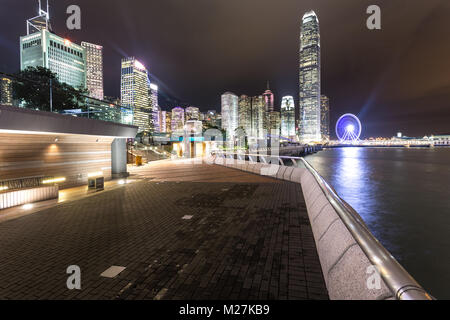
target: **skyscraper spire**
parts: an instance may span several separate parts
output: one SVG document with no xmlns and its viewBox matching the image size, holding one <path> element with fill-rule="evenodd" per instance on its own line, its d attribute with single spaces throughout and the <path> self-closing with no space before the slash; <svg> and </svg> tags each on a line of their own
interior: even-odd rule
<svg viewBox="0 0 450 320">
<path fill-rule="evenodd" d="M 26 21 L 27 29 L 27 34 L 28 34 L 41 31 L 42 29 L 46 29 L 51 31 L 51 28 L 49 14 L 49 4 L 48 0 L 46 2 L 46 11 L 42 10 L 41 0 L 38 0 L 38 15 Z"/>
<path fill-rule="evenodd" d="M 270 90 L 270 84 L 268 79 L 267 82 L 267 90 Z"/>
</svg>

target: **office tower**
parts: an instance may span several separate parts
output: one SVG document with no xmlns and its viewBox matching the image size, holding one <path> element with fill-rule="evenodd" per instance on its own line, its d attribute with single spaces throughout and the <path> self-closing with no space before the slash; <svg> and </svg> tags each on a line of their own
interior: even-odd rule
<svg viewBox="0 0 450 320">
<path fill-rule="evenodd" d="M 265 92 L 263 94 L 265 107 L 265 111 L 268 112 L 273 112 L 274 110 L 274 96 L 269 86 L 269 81 L 267 81 L 267 88 Z"/>
<path fill-rule="evenodd" d="M 163 133 L 171 133 L 171 112 L 163 111 L 161 111 L 161 128 L 160 132 Z"/>
<path fill-rule="evenodd" d="M 27 35 L 20 37 L 20 56 L 21 70 L 31 67 L 44 67 L 50 70 L 56 74 L 59 81 L 65 83 L 78 89 L 86 89 L 86 67 L 85 52 L 84 48 L 66 39 L 60 37 L 50 31 L 50 26 L 48 10 L 47 4 L 47 11 L 43 11 L 39 6 L 38 15 L 31 19 L 27 20 Z"/>
<path fill-rule="evenodd" d="M 152 109 L 152 116 L 153 126 L 153 130 L 155 133 L 159 133 L 162 132 L 161 129 L 161 108 L 158 106 L 153 106 Z"/>
<path fill-rule="evenodd" d="M 205 122 L 208 126 L 212 127 L 221 128 L 221 121 L 219 121 L 220 114 L 217 113 L 216 110 L 208 110 L 205 116 Z"/>
<path fill-rule="evenodd" d="M 104 98 L 103 81 L 103 57 L 102 55 L 103 47 L 99 45 L 93 44 L 86 42 L 81 42 L 81 46 L 85 49 L 86 61 L 86 86 L 90 96 L 96 99 L 103 100 Z"/>
<path fill-rule="evenodd" d="M 185 115 L 186 121 L 195 120 L 200 120 L 200 112 L 199 108 L 190 106 L 185 109 Z"/>
<path fill-rule="evenodd" d="M 281 109 L 281 136 L 284 138 L 291 138 L 295 136 L 295 107 L 294 100 L 292 96 L 286 96 L 282 98 Z"/>
<path fill-rule="evenodd" d="M 271 136 L 272 135 L 274 134 L 279 136 L 280 134 L 280 127 L 281 123 L 280 116 L 280 112 L 276 111 L 273 111 L 268 113 L 268 120 L 269 128 L 268 132 Z"/>
<path fill-rule="evenodd" d="M 258 96 L 252 97 L 252 132 L 251 136 L 257 139 L 265 139 L 266 137 L 268 127 L 267 124 L 267 113 L 265 110 L 265 101 L 263 96 Z"/>
<path fill-rule="evenodd" d="M 152 131 L 152 113 L 151 102 L 149 94 L 150 90 L 150 82 L 148 76 L 148 72 L 144 65 L 133 57 L 131 57 L 122 59 L 121 64 L 121 102 L 123 106 L 131 107 L 133 111 L 133 125 L 138 126 L 138 132 L 147 131 Z"/>
<path fill-rule="evenodd" d="M 158 87 L 156 84 L 150 83 L 149 87 L 150 87 L 149 95 L 150 99 L 150 102 L 152 110 L 152 123 L 153 131 L 156 132 L 161 132 L 161 108 L 159 107 L 158 96 Z"/>
<path fill-rule="evenodd" d="M 0 105 L 7 105 L 11 106 L 13 104 L 12 87 L 12 80 L 8 78 L 3 77 L 1 78 L 0 79 Z"/>
<path fill-rule="evenodd" d="M 329 141 L 330 137 L 330 102 L 328 97 L 324 95 L 321 95 L 321 127 L 322 141 L 325 142 Z"/>
<path fill-rule="evenodd" d="M 241 95 L 239 98 L 238 122 L 238 127 L 240 127 L 244 129 L 247 136 L 251 136 L 252 126 L 252 117 L 251 98 L 245 95 Z"/>
<path fill-rule="evenodd" d="M 221 105 L 222 123 L 222 127 L 227 133 L 227 140 L 231 140 L 235 135 L 235 131 L 238 126 L 238 102 L 239 98 L 234 94 L 230 92 L 225 92 L 221 97 Z"/>
<path fill-rule="evenodd" d="M 299 81 L 300 92 L 299 97 L 299 137 L 302 142 L 308 143 L 321 141 L 320 94 L 321 90 L 320 69 L 320 38 L 319 21 L 314 11 L 309 11 L 303 16 L 301 29 L 300 42 Z"/>
<path fill-rule="evenodd" d="M 78 89 L 86 89 L 86 67 L 85 52 L 84 48 L 66 39 L 60 37 L 50 31 L 48 8 L 47 4 L 47 12 L 42 10 L 39 6 L 38 15 L 31 19 L 27 20 L 27 35 L 20 37 L 20 54 L 21 70 L 31 67 L 44 67 L 50 70 L 56 74 L 59 81 L 65 83 Z"/>
<path fill-rule="evenodd" d="M 171 131 L 175 133 L 182 134 L 184 130 L 185 118 L 185 110 L 180 107 L 176 107 L 172 109 L 171 124 Z"/>
</svg>

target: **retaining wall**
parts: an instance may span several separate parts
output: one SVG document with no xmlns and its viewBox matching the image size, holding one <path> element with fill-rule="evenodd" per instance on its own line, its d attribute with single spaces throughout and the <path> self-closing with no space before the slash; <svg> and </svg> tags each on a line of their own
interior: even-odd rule
<svg viewBox="0 0 450 320">
<path fill-rule="evenodd" d="M 381 278 L 381 289 L 368 289 L 367 283 L 374 271 L 369 260 L 329 202 L 313 175 L 305 168 L 300 168 L 265 164 L 233 159 L 225 159 L 217 157 L 209 157 L 207 162 L 258 174 L 267 175 L 276 178 L 301 184 L 316 245 L 323 273 L 330 299 L 339 300 L 376 300 L 393 299 L 393 295 Z"/>
</svg>

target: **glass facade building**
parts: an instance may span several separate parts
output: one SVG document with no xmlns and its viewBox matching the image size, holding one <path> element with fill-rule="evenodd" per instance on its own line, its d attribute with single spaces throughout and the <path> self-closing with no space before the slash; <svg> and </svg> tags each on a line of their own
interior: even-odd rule
<svg viewBox="0 0 450 320">
<path fill-rule="evenodd" d="M 31 67 L 35 67 L 40 66 L 49 69 L 56 74 L 59 81 L 67 84 L 79 89 L 86 89 L 86 54 L 84 48 L 68 40 L 58 36 L 44 28 L 38 31 L 25 36 L 20 37 L 20 56 L 21 70 Z"/>
<path fill-rule="evenodd" d="M 267 125 L 267 113 L 265 107 L 265 101 L 263 95 L 257 96 L 252 97 L 252 132 L 251 136 L 257 139 L 263 139 L 266 137 Z"/>
<path fill-rule="evenodd" d="M 330 140 L 330 102 L 328 97 L 324 95 L 321 95 L 321 128 L 322 140 L 325 142 Z"/>
<path fill-rule="evenodd" d="M 185 116 L 185 110 L 180 107 L 176 107 L 172 109 L 171 122 L 171 131 L 174 133 L 182 134 L 184 132 Z"/>
<path fill-rule="evenodd" d="M 185 113 L 186 121 L 195 120 L 200 120 L 200 112 L 199 108 L 190 106 L 185 109 Z"/>
<path fill-rule="evenodd" d="M 230 92 L 225 92 L 221 97 L 221 105 L 222 123 L 222 127 L 227 133 L 227 140 L 229 140 L 235 136 L 235 131 L 238 126 L 238 119 L 239 117 L 238 112 L 239 100 L 238 96 Z"/>
<path fill-rule="evenodd" d="M 103 78 L 103 47 L 99 45 L 93 44 L 86 42 L 81 42 L 81 46 L 85 49 L 86 59 L 86 86 L 90 96 L 96 99 L 102 100 L 104 99 Z"/>
<path fill-rule="evenodd" d="M 291 138 L 295 137 L 295 109 L 294 98 L 291 96 L 286 96 L 282 98 L 281 107 L 281 137 L 286 138 L 292 139 Z"/>
<path fill-rule="evenodd" d="M 265 106 L 265 111 L 268 112 L 273 112 L 274 110 L 274 96 L 272 92 L 269 87 L 269 82 L 267 82 L 267 88 L 265 92 L 263 94 Z"/>
<path fill-rule="evenodd" d="M 321 134 L 320 99 L 321 93 L 321 80 L 320 71 L 321 73 L 320 38 L 319 21 L 314 11 L 309 11 L 303 16 L 300 37 L 299 70 L 299 140 L 305 143 L 316 142 L 320 142 L 322 138 Z"/>
<path fill-rule="evenodd" d="M 3 105 L 13 105 L 12 86 L 12 80 L 8 78 L 4 77 L 5 78 L 0 78 L 0 104 Z"/>
<path fill-rule="evenodd" d="M 121 66 L 121 102 L 123 106 L 131 107 L 133 111 L 133 125 L 138 126 L 138 132 L 147 131 L 153 131 L 152 111 L 150 95 L 150 83 L 147 70 L 144 65 L 133 57 L 132 57 L 122 59 Z"/>
<path fill-rule="evenodd" d="M 239 98 L 239 108 L 238 112 L 239 116 L 238 123 L 238 127 L 240 127 L 244 129 L 247 136 L 250 136 L 252 131 L 252 115 L 251 98 L 245 95 L 241 95 Z"/>
</svg>

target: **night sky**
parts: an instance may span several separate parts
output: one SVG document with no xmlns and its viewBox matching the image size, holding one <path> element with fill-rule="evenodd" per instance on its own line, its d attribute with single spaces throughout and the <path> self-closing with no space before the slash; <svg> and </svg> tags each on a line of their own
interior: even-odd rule
<svg viewBox="0 0 450 320">
<path fill-rule="evenodd" d="M 264 91 L 268 79 L 275 96 L 277 110 L 283 95 L 293 95 L 298 101 L 298 56 L 301 16 L 312 8 L 318 15 L 321 31 L 322 63 L 322 92 L 331 98 L 331 124 L 333 128 L 340 114 L 351 112 L 357 114 L 363 122 L 363 136 L 393 136 L 398 130 L 409 136 L 450 133 L 450 1 L 424 0 L 368 0 L 150 0 L 146 1 L 82 0 L 50 0 L 50 14 L 54 32 L 75 42 L 87 41 L 104 46 L 104 62 L 105 96 L 120 96 L 120 59 L 126 56 L 135 56 L 147 66 L 154 80 L 160 87 L 160 103 L 164 109 L 178 103 L 198 106 L 204 111 L 211 109 L 220 110 L 220 95 L 228 90 L 237 94 L 258 95 Z M 25 20 L 36 15 L 37 0 L 0 0 L 0 71 L 12 73 L 20 69 L 19 48 L 19 36 L 27 34 Z M 82 30 L 72 32 L 66 28 L 66 7 L 72 4 L 80 5 L 82 13 Z M 372 4 L 380 5 L 382 12 L 382 30 L 374 31 L 366 29 L 366 7 Z"/>
</svg>

